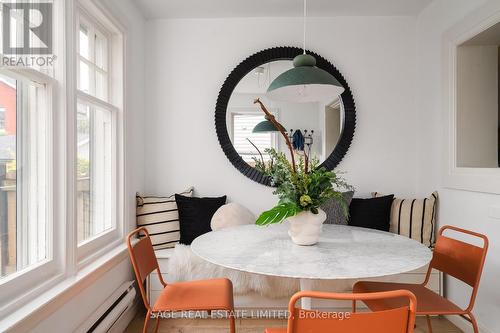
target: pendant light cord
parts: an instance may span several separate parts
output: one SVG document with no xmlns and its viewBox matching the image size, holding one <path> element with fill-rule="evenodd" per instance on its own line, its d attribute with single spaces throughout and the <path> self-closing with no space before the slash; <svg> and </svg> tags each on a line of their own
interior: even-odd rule
<svg viewBox="0 0 500 333">
<path fill-rule="evenodd" d="M 307 5 L 307 0 L 304 0 L 303 3 L 303 54 L 306 54 L 306 23 Z"/>
</svg>

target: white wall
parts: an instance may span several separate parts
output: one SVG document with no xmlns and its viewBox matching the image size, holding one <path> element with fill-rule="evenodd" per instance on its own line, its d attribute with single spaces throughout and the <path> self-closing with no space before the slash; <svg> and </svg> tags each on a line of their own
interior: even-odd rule
<svg viewBox="0 0 500 333">
<path fill-rule="evenodd" d="M 242 203 L 257 213 L 274 205 L 276 199 L 271 195 L 272 190 L 256 183 L 242 175 L 228 162 L 217 140 L 214 123 L 214 109 L 220 87 L 231 70 L 250 54 L 272 46 L 301 45 L 302 20 L 293 18 L 239 18 L 235 19 L 191 19 L 157 20 L 147 22 L 146 83 L 147 102 L 145 110 L 147 134 L 146 159 L 146 190 L 156 193 L 169 193 L 180 190 L 189 185 L 194 185 L 199 195 L 210 196 L 227 194 L 230 200 Z M 358 115 L 356 133 L 351 148 L 338 169 L 348 172 L 347 177 L 357 188 L 360 196 L 374 190 L 409 196 L 415 192 L 417 166 L 414 93 L 415 85 L 415 17 L 337 17 L 333 18 L 312 18 L 308 20 L 308 47 L 334 63 L 345 76 L 354 94 Z"/>
<path fill-rule="evenodd" d="M 145 64 L 144 56 L 145 52 L 145 20 L 133 0 L 98 0 L 104 3 L 125 28 L 126 37 L 125 44 L 126 48 L 125 59 L 125 124 L 124 135 L 126 196 L 126 220 L 131 229 L 136 228 L 136 192 L 143 191 L 145 184 L 145 90 L 145 76 L 144 72 Z"/>
<path fill-rule="evenodd" d="M 101 0 L 121 22 L 126 28 L 127 37 L 126 42 L 126 80 L 125 102 L 126 106 L 125 121 L 125 145 L 126 211 L 126 221 L 130 228 L 135 227 L 135 192 L 143 190 L 144 180 L 144 124 L 143 120 L 144 104 L 144 61 L 143 57 L 144 47 L 144 20 L 131 0 Z M 34 328 L 32 332 L 71 332 L 87 319 L 90 314 L 94 311 L 124 282 L 134 279 L 128 258 L 104 274 L 70 301 L 65 304 L 58 310 L 54 312 Z"/>
<path fill-rule="evenodd" d="M 120 287 L 122 283 L 133 279 L 130 272 L 131 268 L 128 260 L 124 260 L 107 272 L 95 282 L 83 290 L 75 297 L 66 302 L 60 309 L 54 312 L 30 331 L 31 333 L 66 332 L 73 332 L 89 318 L 99 306 L 101 306 L 114 291 Z"/>
<path fill-rule="evenodd" d="M 482 0 L 436 0 L 422 12 L 417 21 L 417 82 L 418 86 L 417 97 L 418 133 L 418 177 L 417 188 L 419 194 L 424 194 L 437 188 L 440 195 L 439 221 L 440 225 L 451 224 L 484 233 L 490 238 L 490 248 L 476 304 L 475 311 L 479 321 L 485 332 L 500 332 L 500 301 L 500 290 L 498 286 L 498 276 L 500 276 L 500 220 L 489 217 L 488 211 L 490 206 L 500 204 L 500 196 L 489 194 L 456 190 L 443 188 L 442 183 L 442 160 L 443 152 L 449 148 L 444 146 L 442 134 L 444 126 L 443 122 L 442 79 L 442 43 L 443 33 L 466 15 L 474 12 L 475 8 L 487 2 Z M 467 298 L 469 292 L 453 280 L 448 280 L 446 286 L 446 294 L 453 301 L 463 304 Z"/>
</svg>

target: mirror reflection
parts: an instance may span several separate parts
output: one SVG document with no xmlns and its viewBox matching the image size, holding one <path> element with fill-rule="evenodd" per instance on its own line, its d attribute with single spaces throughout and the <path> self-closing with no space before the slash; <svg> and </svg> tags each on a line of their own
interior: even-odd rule
<svg viewBox="0 0 500 333">
<path fill-rule="evenodd" d="M 243 160 L 252 166 L 255 166 L 255 160 L 269 161 L 269 155 L 265 152 L 269 147 L 285 153 L 288 157 L 288 150 L 284 139 L 270 122 L 266 121 L 265 117 L 259 106 L 254 104 L 254 100 L 258 98 L 262 101 L 277 120 L 286 130 L 294 149 L 294 154 L 298 157 L 305 154 L 322 162 L 333 152 L 341 135 L 344 124 L 344 112 L 341 99 L 337 98 L 329 103 L 321 102 L 298 103 L 273 101 L 266 97 L 266 91 L 269 85 L 277 76 L 293 67 L 292 60 L 279 60 L 264 64 L 255 68 L 242 78 L 233 91 L 228 104 L 226 115 L 227 129 L 233 145 Z"/>
</svg>

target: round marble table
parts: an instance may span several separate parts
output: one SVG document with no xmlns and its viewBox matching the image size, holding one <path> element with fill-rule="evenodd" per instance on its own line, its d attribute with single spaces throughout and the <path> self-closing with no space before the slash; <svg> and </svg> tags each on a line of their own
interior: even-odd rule
<svg viewBox="0 0 500 333">
<path fill-rule="evenodd" d="M 339 225 L 325 225 L 318 244 L 311 246 L 300 246 L 293 243 L 288 235 L 288 222 L 263 227 L 255 225 L 238 226 L 210 232 L 195 239 L 191 245 L 192 251 L 204 260 L 227 268 L 259 274 L 300 279 L 301 290 L 311 290 L 312 281 L 318 279 L 336 280 L 341 279 L 363 279 L 398 274 L 421 268 L 430 262 L 432 255 L 430 249 L 418 242 L 396 234 L 369 229 Z M 310 299 L 302 298 L 302 308 L 311 309 Z"/>
</svg>

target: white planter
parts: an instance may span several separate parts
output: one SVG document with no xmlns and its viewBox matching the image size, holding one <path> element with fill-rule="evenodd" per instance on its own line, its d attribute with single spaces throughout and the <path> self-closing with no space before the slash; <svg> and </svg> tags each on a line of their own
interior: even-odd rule
<svg viewBox="0 0 500 333">
<path fill-rule="evenodd" d="M 287 218 L 290 224 L 290 228 L 288 232 L 294 243 L 298 245 L 312 245 L 316 244 L 319 240 L 320 235 L 322 230 L 322 226 L 326 218 L 326 213 L 322 210 L 318 208 L 318 214 L 314 214 L 309 211 L 305 211 L 301 212 L 294 216 Z"/>
</svg>

